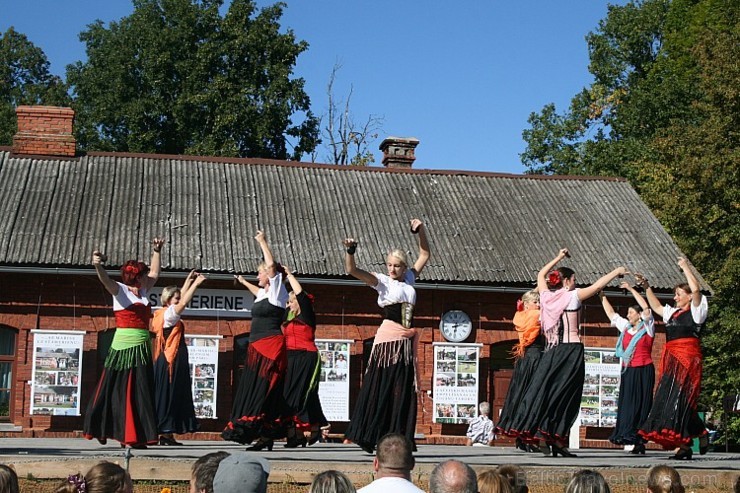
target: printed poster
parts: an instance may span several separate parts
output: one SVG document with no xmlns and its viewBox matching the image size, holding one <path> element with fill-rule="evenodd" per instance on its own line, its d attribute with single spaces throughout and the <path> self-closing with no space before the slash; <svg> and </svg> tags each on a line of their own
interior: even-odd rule
<svg viewBox="0 0 740 493">
<path fill-rule="evenodd" d="M 349 421 L 349 373 L 350 351 L 353 340 L 317 340 L 315 342 L 319 352 L 321 363 L 319 382 L 319 396 L 323 411 L 328 421 Z"/>
<path fill-rule="evenodd" d="M 84 332 L 72 331 L 56 331 L 32 330 L 34 342 L 33 349 L 32 383 L 31 387 L 30 415 L 59 415 L 76 416 L 80 415 L 79 399 L 81 387 L 81 378 L 82 364 L 81 357 L 83 345 Z"/>
<path fill-rule="evenodd" d="M 434 351 L 434 381 L 433 390 L 434 422 L 441 423 L 459 423 L 466 424 L 477 415 L 479 372 L 479 359 L 481 344 L 467 344 L 433 343 Z"/>
<path fill-rule="evenodd" d="M 186 335 L 185 340 L 188 350 L 192 388 L 192 394 L 196 417 L 206 419 L 216 419 L 217 385 L 219 341 L 223 336 Z"/>
<path fill-rule="evenodd" d="M 621 363 L 613 349 L 595 348 L 585 348 L 585 378 L 580 411 L 580 421 L 582 426 L 611 427 L 616 426 L 617 406 L 621 374 Z"/>
</svg>

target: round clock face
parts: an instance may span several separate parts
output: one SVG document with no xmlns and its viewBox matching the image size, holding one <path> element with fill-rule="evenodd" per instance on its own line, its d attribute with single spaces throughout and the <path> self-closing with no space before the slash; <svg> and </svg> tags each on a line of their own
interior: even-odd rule
<svg viewBox="0 0 740 493">
<path fill-rule="evenodd" d="M 450 310 L 443 315 L 440 322 L 440 330 L 443 336 L 447 341 L 454 342 L 461 342 L 467 339 L 470 335 L 472 331 L 472 322 L 469 316 L 464 312 L 460 310 Z"/>
</svg>

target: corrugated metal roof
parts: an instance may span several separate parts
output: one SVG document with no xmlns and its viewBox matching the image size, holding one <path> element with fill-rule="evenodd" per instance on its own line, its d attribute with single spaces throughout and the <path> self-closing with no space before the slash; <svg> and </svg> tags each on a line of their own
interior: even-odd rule
<svg viewBox="0 0 740 493">
<path fill-rule="evenodd" d="M 169 240 L 163 255 L 164 270 L 198 269 L 209 272 L 254 272 L 262 254 L 253 238 L 257 229 L 264 229 L 276 258 L 307 277 L 344 277 L 342 239 L 351 235 L 359 240 L 357 264 L 367 270 L 382 271 L 386 251 L 398 247 L 417 255 L 416 237 L 409 233 L 408 219 L 419 216 L 427 225 L 433 255 L 422 276 L 426 282 L 527 286 L 535 282 L 537 270 L 566 245 L 573 257 L 563 263 L 577 270 L 579 283 L 589 283 L 620 264 L 644 272 L 654 285 L 667 290 L 683 278 L 675 261 L 682 253 L 626 180 L 607 178 L 548 177 L 420 170 L 390 170 L 257 160 L 95 153 L 74 159 L 16 156 L 0 149 L 0 265 L 71 267 L 89 266 L 91 250 L 98 247 L 109 256 L 109 265 L 118 266 L 130 258 L 149 260 L 150 240 L 158 234 Z"/>
</svg>

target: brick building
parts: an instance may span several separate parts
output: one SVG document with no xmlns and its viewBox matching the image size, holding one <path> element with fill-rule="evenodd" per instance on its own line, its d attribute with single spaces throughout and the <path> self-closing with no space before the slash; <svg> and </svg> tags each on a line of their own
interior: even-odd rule
<svg viewBox="0 0 740 493">
<path fill-rule="evenodd" d="M 94 247 L 108 254 L 109 273 L 117 279 L 117 267 L 132 257 L 148 262 L 151 237 L 166 237 L 159 286 L 179 284 L 193 267 L 210 277 L 204 288 L 226 291 L 244 291 L 232 282 L 235 272 L 254 278 L 261 254 L 253 237 L 257 229 L 264 229 L 276 259 L 296 270 L 305 288 L 316 296 L 317 338 L 352 340 L 350 388 L 357 390 L 379 318 L 375 291 L 344 275 L 342 239 L 350 235 L 359 239 L 357 265 L 368 271 L 383 271 L 385 252 L 398 246 L 416 256 L 415 238 L 408 232 L 408 219 L 419 216 L 426 224 L 433 254 L 419 281 L 414 326 L 421 330 L 418 434 L 431 442 L 454 442 L 464 435 L 465 425 L 433 423 L 434 343 L 444 341 L 439 329 L 441 314 L 453 309 L 465 311 L 473 322 L 473 332 L 465 342 L 481 344 L 477 398 L 492 402 L 495 416 L 505 396 L 513 364 L 508 354 L 517 337 L 511 323 L 517 298 L 536 284 L 536 272 L 565 245 L 573 255 L 565 264 L 576 270 L 578 283 L 588 284 L 620 264 L 645 273 L 660 295 L 670 300 L 672 286 L 683 277 L 675 262 L 681 252 L 626 180 L 614 178 L 528 176 L 473 172 L 413 169 L 415 139 L 388 138 L 382 144 L 384 168 L 362 168 L 267 160 L 90 152 L 82 156 L 75 153 L 70 109 L 44 107 L 18 107 L 19 129 L 12 148 L 0 148 L 0 427 L 0 433 L 40 436 L 79 434 L 82 416 L 30 415 L 34 330 L 60 330 L 83 334 L 80 407 L 83 412 L 102 365 L 114 324 L 110 298 L 97 279 L 89 259 Z M 202 419 L 202 438 L 214 438 L 229 417 L 232 390 L 250 328 L 249 317 L 186 316 L 188 334 L 220 334 L 217 419 Z M 617 339 L 596 298 L 584 302 L 583 330 L 586 347 L 613 347 Z M 609 429 L 583 426 L 581 445 L 604 446 Z M 631 303 L 614 285 L 608 290 L 618 311 Z M 653 353 L 656 360 L 665 339 L 660 327 Z M 341 432 L 345 423 L 334 423 L 334 430 Z"/>
</svg>

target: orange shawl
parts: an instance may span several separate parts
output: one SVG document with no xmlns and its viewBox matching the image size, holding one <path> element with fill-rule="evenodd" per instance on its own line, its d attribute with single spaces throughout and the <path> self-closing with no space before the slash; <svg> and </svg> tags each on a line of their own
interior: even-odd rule
<svg viewBox="0 0 740 493">
<path fill-rule="evenodd" d="M 517 311 L 513 318 L 513 323 L 518 334 L 519 338 L 519 343 L 512 348 L 512 354 L 516 360 L 523 357 L 527 347 L 531 345 L 536 339 L 540 333 L 540 310 L 531 310 Z"/>
<path fill-rule="evenodd" d="M 163 307 L 156 311 L 153 316 L 152 323 L 152 331 L 155 335 L 153 346 L 153 361 L 156 362 L 162 352 L 168 364 L 170 382 L 172 378 L 173 364 L 176 357 L 178 348 L 184 333 L 184 325 L 181 320 L 174 326 L 168 338 L 164 338 L 164 317 L 167 307 Z"/>
</svg>

